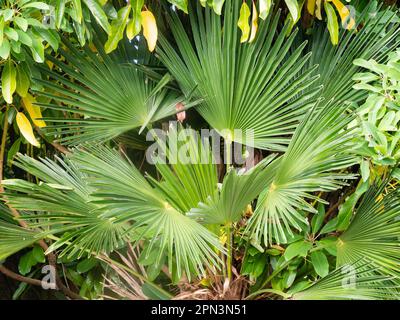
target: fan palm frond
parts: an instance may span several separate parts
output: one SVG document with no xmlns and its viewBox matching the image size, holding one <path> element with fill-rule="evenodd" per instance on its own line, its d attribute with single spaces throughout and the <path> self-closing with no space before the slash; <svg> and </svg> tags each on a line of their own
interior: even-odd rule
<svg viewBox="0 0 400 320">
<path fill-rule="evenodd" d="M 366 266 L 366 262 L 360 261 L 357 263 L 343 266 L 337 269 L 318 281 L 310 287 L 300 292 L 294 293 L 290 299 L 299 300 L 382 300 L 399 299 L 399 294 L 398 287 L 394 286 L 389 280 L 391 279 L 381 275 L 373 270 Z M 371 270 L 366 272 L 366 269 Z"/>
<path fill-rule="evenodd" d="M 158 83 L 149 79 L 134 63 L 128 62 L 124 64 L 117 59 L 105 54 L 99 43 L 97 55 L 86 46 L 83 51 L 77 50 L 71 43 L 65 40 L 66 50 L 60 49 L 60 53 L 66 58 L 67 64 L 51 56 L 47 57 L 57 67 L 52 71 L 42 65 L 41 71 L 48 76 L 50 80 L 36 80 L 46 88 L 46 92 L 38 92 L 38 94 L 52 99 L 52 103 L 37 103 L 39 106 L 63 111 L 70 115 L 66 118 L 59 117 L 45 118 L 46 121 L 54 122 L 55 126 L 48 126 L 52 130 L 49 134 L 62 135 L 60 142 L 69 145 L 75 145 L 89 141 L 104 142 L 135 128 L 142 130 L 150 123 L 162 119 L 175 113 L 176 104 L 185 100 L 175 92 L 165 88 L 171 78 L 167 73 Z M 64 77 L 56 72 L 57 68 L 63 71 Z M 185 103 L 186 108 L 190 107 L 191 103 Z"/>
<path fill-rule="evenodd" d="M 266 158 L 255 167 L 247 171 L 231 169 L 220 185 L 218 181 L 216 158 L 220 154 L 214 154 L 210 146 L 210 140 L 201 138 L 198 133 L 192 130 L 185 130 L 181 129 L 177 131 L 170 127 L 168 134 L 168 140 L 171 144 L 165 146 L 165 152 L 170 164 L 165 163 L 159 156 L 154 159 L 158 171 L 164 179 L 160 181 L 150 178 L 154 184 L 175 207 L 206 224 L 217 224 L 224 225 L 238 221 L 247 205 L 258 196 L 265 186 L 265 181 L 271 175 L 271 171 L 267 167 L 277 155 L 272 155 Z"/>
<path fill-rule="evenodd" d="M 38 236 L 38 232 L 31 231 L 13 224 L 2 222 L 0 220 L 0 261 L 5 260 L 9 256 L 33 244 L 38 241 L 37 234 Z"/>
<path fill-rule="evenodd" d="M 354 177 L 350 174 L 336 172 L 355 163 L 355 158 L 347 153 L 351 147 L 350 141 L 352 137 L 351 131 L 345 129 L 353 117 L 345 114 L 346 104 L 332 102 L 323 107 L 312 110 L 297 129 L 285 154 L 273 163 L 275 174 L 267 183 L 267 188 L 261 194 L 258 200 L 256 209 L 249 222 L 247 230 L 259 244 L 263 237 L 265 245 L 271 244 L 274 238 L 277 243 L 285 243 L 288 235 L 294 235 L 290 228 L 294 227 L 301 231 L 301 225 L 308 224 L 308 220 L 301 214 L 301 210 L 314 213 L 317 211 L 303 198 L 314 199 L 311 193 L 317 191 L 333 191 L 347 184 L 345 180 Z"/>
<path fill-rule="evenodd" d="M 198 204 L 198 207 L 192 208 L 190 212 L 192 216 L 199 218 L 203 223 L 212 224 L 228 225 L 239 220 L 247 205 L 257 197 L 265 187 L 266 181 L 270 181 L 274 173 L 268 165 L 272 162 L 276 155 L 271 155 L 259 163 L 254 167 L 247 171 L 232 169 L 228 172 L 220 186 L 218 194 L 214 198 L 208 197 L 205 201 Z"/>
<path fill-rule="evenodd" d="M 127 221 L 132 224 L 131 229 L 138 231 L 141 235 L 152 238 L 150 246 L 157 244 L 159 248 L 158 260 L 166 253 L 171 271 L 175 262 L 178 273 L 181 277 L 181 269 L 185 271 L 188 277 L 194 272 L 197 276 L 205 273 L 204 265 L 211 267 L 219 266 L 221 261 L 215 250 L 224 251 L 216 236 L 195 221 L 186 216 L 186 212 L 181 207 L 177 205 L 178 201 L 170 201 L 172 196 L 166 197 L 158 188 L 154 189 L 133 165 L 115 151 L 104 147 L 96 147 L 86 151 L 82 150 L 74 153 L 73 159 L 79 163 L 80 167 L 92 177 L 91 185 L 97 190 L 91 195 L 98 198 L 93 202 L 101 206 L 101 217 L 114 220 L 116 222 L 122 222 Z"/>
<path fill-rule="evenodd" d="M 372 59 L 379 61 L 386 59 L 387 54 L 397 48 L 400 42 L 399 34 L 400 34 L 399 22 L 397 17 L 397 13 L 388 8 L 380 11 L 379 14 L 371 14 L 371 10 L 374 6 L 374 2 L 370 2 L 357 19 L 357 24 L 354 30 L 350 31 L 342 29 L 339 44 L 335 45 L 331 44 L 329 33 L 325 32 L 326 25 L 315 23 L 308 48 L 313 54 L 309 61 L 309 66 L 318 65 L 316 73 L 321 76 L 312 86 L 324 85 L 321 94 L 328 101 L 333 98 L 337 100 L 346 101 L 359 102 L 366 98 L 366 92 L 353 90 L 353 82 L 352 77 L 361 69 L 352 62 L 358 58 L 362 58 L 367 60 Z M 383 4 L 380 4 L 376 11 L 378 12 Z"/>
<path fill-rule="evenodd" d="M 192 93 L 204 101 L 197 107 L 200 113 L 210 125 L 214 128 L 227 140 L 249 145 L 259 148 L 280 151 L 285 150 L 291 135 L 301 119 L 310 108 L 320 88 L 314 88 L 304 95 L 300 94 L 320 76 L 309 76 L 316 68 L 310 68 L 302 74 L 298 74 L 310 57 L 310 54 L 302 55 L 306 43 L 301 44 L 292 54 L 288 53 L 295 37 L 296 31 L 288 39 L 286 36 L 291 24 L 286 24 L 282 30 L 278 30 L 279 14 L 260 22 L 259 30 L 255 41 L 251 43 L 241 44 L 236 24 L 238 19 L 240 2 L 230 0 L 225 3 L 224 19 L 207 8 L 203 9 L 198 3 L 196 9 L 190 8 L 191 38 L 186 31 L 176 12 L 171 12 L 168 19 L 176 43 L 177 50 L 164 36 L 160 36 L 160 47 L 157 51 L 161 60 L 177 81 L 186 96 Z M 251 137 L 253 141 L 244 140 L 244 136 Z M 241 129 L 240 133 L 235 133 L 235 129 Z"/>
<path fill-rule="evenodd" d="M 67 244 L 59 256 L 67 254 L 72 257 L 75 253 L 82 255 L 88 252 L 107 253 L 113 250 L 123 243 L 126 226 L 114 223 L 109 219 L 101 218 L 97 213 L 98 206 L 91 202 L 93 189 L 88 185 L 86 174 L 82 173 L 75 163 L 67 158 L 58 158 L 58 163 L 49 159 L 36 160 L 27 156 L 19 155 L 13 164 L 37 177 L 41 181 L 37 184 L 17 179 L 9 179 L 2 182 L 6 190 L 3 198 L 15 209 L 30 212 L 37 212 L 37 214 L 25 214 L 21 218 L 30 220 L 30 226 L 43 229 L 39 234 L 42 237 L 58 234 L 62 236 L 49 249 L 54 250 Z"/>
<path fill-rule="evenodd" d="M 400 193 L 398 189 L 385 195 L 382 186 L 375 185 L 366 193 L 351 222 L 348 228 L 339 238 L 337 244 L 337 264 L 340 265 L 352 263 L 362 258 L 364 258 L 371 262 L 373 266 L 379 267 L 381 272 L 398 277 L 400 273 L 400 246 L 399 242 L 400 232 Z"/>
</svg>

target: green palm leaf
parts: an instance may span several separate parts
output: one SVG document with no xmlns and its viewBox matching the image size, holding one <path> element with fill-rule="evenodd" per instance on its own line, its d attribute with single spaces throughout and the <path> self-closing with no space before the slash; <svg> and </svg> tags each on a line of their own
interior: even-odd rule
<svg viewBox="0 0 400 320">
<path fill-rule="evenodd" d="M 31 245 L 40 239 L 37 238 L 38 232 L 26 229 L 19 226 L 15 223 L 11 217 L 10 211 L 4 204 L 0 203 L 0 263 L 4 260 L 9 256 Z"/>
<path fill-rule="evenodd" d="M 315 86 L 323 85 L 322 95 L 327 100 L 334 99 L 344 101 L 360 102 L 367 97 L 365 92 L 354 90 L 352 77 L 361 69 L 352 63 L 356 58 L 373 59 L 380 61 L 386 59 L 387 54 L 397 48 L 400 42 L 399 36 L 400 32 L 399 23 L 396 12 L 392 12 L 390 8 L 380 11 L 379 14 L 370 14 L 374 6 L 374 2 L 371 1 L 356 20 L 358 32 L 342 29 L 340 37 L 339 45 L 332 45 L 329 34 L 325 31 L 326 25 L 316 23 L 313 29 L 312 34 L 308 48 L 313 54 L 309 61 L 309 66 L 318 65 L 316 73 L 322 76 L 312 85 Z M 374 11 L 378 12 L 382 4 Z"/>
<path fill-rule="evenodd" d="M 319 108 L 313 109 L 296 130 L 286 153 L 271 164 L 270 170 L 276 172 L 266 183 L 267 187 L 258 200 L 256 209 L 249 222 L 247 230 L 259 244 L 264 238 L 265 245 L 271 244 L 274 240 L 278 243 L 285 243 L 288 235 L 293 235 L 292 227 L 301 230 L 301 226 L 309 222 L 300 212 L 302 210 L 306 212 L 318 212 L 303 198 L 316 199 L 311 193 L 317 191 L 331 191 L 346 185 L 345 180 L 352 178 L 352 174 L 337 173 L 338 170 L 349 167 L 355 163 L 355 158 L 347 153 L 351 147 L 351 131 L 345 129 L 353 117 L 344 113 L 347 105 L 333 102 Z"/>
<path fill-rule="evenodd" d="M 54 250 L 67 244 L 59 256 L 67 255 L 72 256 L 76 253 L 82 255 L 88 252 L 107 253 L 120 246 L 128 238 L 125 234 L 126 225 L 113 223 L 110 219 L 101 218 L 96 211 L 99 207 L 91 202 L 92 198 L 90 194 L 94 191 L 88 184 L 86 174 L 82 173 L 75 163 L 66 158 L 58 158 L 58 163 L 49 159 L 36 160 L 20 154 L 13 164 L 40 179 L 39 185 L 18 179 L 10 179 L 2 182 L 6 190 L 4 198 L 14 209 L 38 213 L 34 215 L 30 214 L 23 215 L 21 218 L 29 220 L 35 218 L 35 222 L 30 222 L 30 226 L 34 228 L 41 228 L 40 237 L 55 235 L 60 235 L 60 239 L 51 246 L 49 250 Z"/>
<path fill-rule="evenodd" d="M 337 264 L 340 265 L 352 263 L 362 258 L 364 258 L 371 262 L 374 266 L 379 267 L 381 272 L 398 277 L 400 270 L 400 246 L 399 242 L 400 232 L 400 222 L 398 218 L 400 214 L 400 194 L 399 190 L 395 190 L 383 196 L 384 190 L 382 186 L 374 185 L 365 195 L 362 202 L 357 209 L 349 227 L 339 238 L 337 244 Z"/>
<path fill-rule="evenodd" d="M 378 300 L 399 299 L 398 287 L 394 287 L 389 278 L 381 275 L 375 272 L 368 267 L 365 262 L 359 261 L 358 263 L 342 266 L 321 279 L 310 287 L 300 292 L 294 293 L 290 299 L 299 300 Z M 368 269 L 371 271 L 364 271 Z"/>
<path fill-rule="evenodd" d="M 285 151 L 291 135 L 301 119 L 310 107 L 314 97 L 319 92 L 319 88 L 311 90 L 305 95 L 301 95 L 302 91 L 309 87 L 319 76 L 309 76 L 315 68 L 311 68 L 299 75 L 300 71 L 309 59 L 310 55 L 301 56 L 306 43 L 301 44 L 292 54 L 288 53 L 297 32 L 286 38 L 290 25 L 286 24 L 282 30 L 278 30 L 279 14 L 260 22 L 260 26 L 255 42 L 247 44 L 241 44 L 236 24 L 239 16 L 240 1 L 226 1 L 224 18 L 214 14 L 211 10 L 197 5 L 196 9 L 190 8 L 191 38 L 187 33 L 176 13 L 172 12 L 168 17 L 169 24 L 176 42 L 177 50 L 164 36 L 160 36 L 160 48 L 158 52 L 161 60 L 175 78 L 186 96 L 192 93 L 204 101 L 197 107 L 200 113 L 210 125 L 214 128 L 228 141 L 234 141 L 264 149 Z M 239 134 L 235 129 L 241 129 Z M 243 138 L 247 135 L 248 139 Z"/>
<path fill-rule="evenodd" d="M 72 44 L 65 40 L 66 50 L 60 49 L 60 53 L 64 56 L 68 64 L 49 55 L 48 59 L 65 74 L 64 76 L 43 66 L 41 68 L 42 72 L 48 76 L 50 80 L 36 80 L 46 88 L 46 92 L 38 92 L 38 94 L 51 99 L 52 103 L 36 103 L 42 107 L 54 109 L 66 112 L 70 116 L 66 119 L 61 117 L 44 118 L 57 124 L 47 127 L 54 130 L 49 134 L 62 135 L 60 141 L 66 144 L 74 145 L 89 141 L 103 142 L 116 137 L 130 130 L 137 128 L 143 130 L 148 124 L 174 114 L 176 103 L 184 101 L 178 94 L 165 88 L 170 79 L 168 73 L 158 83 L 149 79 L 135 64 L 128 61 L 121 63 L 121 57 L 115 54 L 110 56 L 105 54 L 100 43 L 97 47 L 99 53 L 95 54 L 86 46 L 82 52 L 74 48 Z M 186 107 L 190 107 L 191 103 L 185 103 Z M 135 60 L 148 61 L 135 57 Z"/>
<path fill-rule="evenodd" d="M 218 266 L 221 261 L 215 250 L 225 252 L 217 237 L 204 227 L 188 217 L 182 207 L 177 205 L 178 201 L 171 201 L 171 196 L 165 197 L 165 189 L 154 189 L 143 177 L 135 167 L 115 151 L 102 147 L 95 147 L 86 152 L 82 150 L 74 154 L 73 159 L 78 162 L 81 168 L 92 176 L 91 184 L 96 190 L 92 195 L 98 198 L 93 202 L 101 206 L 100 216 L 118 222 L 128 221 L 131 225 L 131 229 L 151 239 L 151 246 L 156 245 L 160 248 L 158 258 L 159 260 L 166 252 L 170 271 L 175 263 L 179 278 L 183 269 L 189 278 L 192 272 L 198 275 L 205 274 L 205 266 L 212 267 Z"/>
</svg>

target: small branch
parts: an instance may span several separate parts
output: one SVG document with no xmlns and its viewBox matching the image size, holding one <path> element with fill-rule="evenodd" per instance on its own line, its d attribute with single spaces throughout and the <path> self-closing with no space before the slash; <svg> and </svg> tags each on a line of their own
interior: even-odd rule
<svg viewBox="0 0 400 320">
<path fill-rule="evenodd" d="M 4 274 L 6 276 L 17 281 L 23 282 L 31 285 L 40 286 L 42 285 L 41 281 L 39 280 L 23 276 L 16 273 L 15 273 L 7 268 L 3 265 L 0 264 L 0 272 Z"/>
<path fill-rule="evenodd" d="M 55 149 L 64 154 L 69 154 L 71 153 L 67 148 L 56 142 L 52 141 L 49 140 L 38 126 L 34 125 L 36 131 L 40 136 L 40 137 L 48 143 L 52 145 Z"/>
</svg>

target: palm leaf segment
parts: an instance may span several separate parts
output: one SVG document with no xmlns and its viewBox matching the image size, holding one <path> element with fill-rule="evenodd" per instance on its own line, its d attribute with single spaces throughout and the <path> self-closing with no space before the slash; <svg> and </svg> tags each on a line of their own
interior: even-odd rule
<svg viewBox="0 0 400 320">
<path fill-rule="evenodd" d="M 36 228 L 49 229 L 49 231 L 42 231 L 37 236 L 42 238 L 51 235 L 59 235 L 60 239 L 51 246 L 50 250 L 54 250 L 68 243 L 61 255 L 72 256 L 76 254 L 82 255 L 91 252 L 109 252 L 122 244 L 123 237 L 121 237 L 126 226 L 114 224 L 110 220 L 99 217 L 96 211 L 99 207 L 91 202 L 92 198 L 90 194 L 94 191 L 88 184 L 88 176 L 79 169 L 76 163 L 67 158 L 59 158 L 57 163 L 49 159 L 36 160 L 20 154 L 14 164 L 24 170 L 38 178 L 41 182 L 37 184 L 17 179 L 6 180 L 2 182 L 6 190 L 4 198 L 14 209 L 38 213 L 34 215 L 30 214 L 21 217 L 28 220 L 31 227 Z"/>
<path fill-rule="evenodd" d="M 40 219 L 33 227 L 51 228 L 41 234 L 45 236 L 61 234 L 61 238 L 50 248 L 53 250 L 67 244 L 62 254 L 110 253 L 132 237 L 151 239 L 151 246 L 156 245 L 160 248 L 159 260 L 166 253 L 170 269 L 176 269 L 179 277 L 185 272 L 189 278 L 192 273 L 197 275 L 204 274 L 206 266 L 218 266 L 221 260 L 215 251 L 225 252 L 217 237 L 200 224 L 186 216 L 184 211 L 166 198 L 159 189 L 154 189 L 133 165 L 115 151 L 104 147 L 92 147 L 87 150 L 79 149 L 67 158 L 59 159 L 61 166 L 48 159 L 40 161 L 21 155 L 16 164 L 31 174 L 37 176 L 42 182 L 38 185 L 21 180 L 9 180 L 3 181 L 6 191 L 4 197 L 14 208 L 30 211 L 38 211 L 38 214 L 25 216 L 24 219 Z"/>
<path fill-rule="evenodd" d="M 158 181 L 150 177 L 152 182 L 174 206 L 187 213 L 193 218 L 205 224 L 225 225 L 240 220 L 243 212 L 248 204 L 258 196 L 265 186 L 265 181 L 272 173 L 268 166 L 276 155 L 269 156 L 249 171 L 231 169 L 221 184 L 219 184 L 216 164 L 219 154 L 212 154 L 208 139 L 201 139 L 197 132 L 190 130 L 177 130 L 170 127 L 168 134 L 169 141 L 178 141 L 175 146 L 171 143 L 165 145 L 164 150 L 170 165 L 160 161 L 160 154 L 154 158 L 158 172 L 162 175 L 162 180 Z M 180 150 L 178 155 L 172 152 Z"/>
<path fill-rule="evenodd" d="M 340 265 L 352 263 L 357 260 L 363 258 L 371 262 L 373 266 L 377 267 L 385 274 L 398 278 L 400 270 L 400 245 L 398 240 L 400 236 L 400 223 L 399 219 L 400 211 L 400 192 L 396 190 L 384 195 L 384 190 L 382 186 L 375 185 L 367 193 L 364 197 L 362 202 L 356 211 L 353 219 L 349 227 L 339 238 L 337 244 L 337 264 Z"/>
<path fill-rule="evenodd" d="M 400 23 L 397 16 L 398 13 L 393 11 L 389 8 L 384 10 L 380 9 L 383 4 L 378 4 L 379 8 L 374 8 L 375 3 L 371 1 L 356 20 L 358 32 L 350 32 L 344 29 L 342 30 L 339 45 L 332 45 L 330 38 L 329 33 L 325 32 L 326 24 L 315 24 L 308 48 L 313 54 L 310 59 L 307 66 L 319 65 L 315 73 L 320 74 L 320 78 L 314 83 L 313 87 L 322 85 L 323 89 L 321 95 L 328 101 L 333 98 L 343 101 L 362 102 L 366 97 L 366 92 L 352 89 L 354 82 L 352 78 L 361 69 L 352 62 L 358 58 L 362 58 L 367 60 L 372 59 L 381 62 L 385 60 L 388 53 L 396 49 L 399 45 Z M 375 12 L 379 12 L 379 14 L 371 14 L 371 9 Z"/>
<path fill-rule="evenodd" d="M 8 257 L 26 247 L 33 244 L 38 240 L 37 236 L 38 232 L 29 230 L 18 226 L 12 218 L 11 214 L 9 210 L 4 204 L 0 203 L 0 263 Z"/>
<path fill-rule="evenodd" d="M 291 227 L 301 230 L 303 225 L 307 225 L 308 221 L 301 211 L 312 212 L 317 212 L 304 198 L 319 199 L 310 194 L 316 191 L 332 191 L 346 184 L 344 180 L 352 178 L 350 174 L 334 172 L 355 164 L 355 158 L 347 153 L 351 147 L 350 140 L 352 136 L 350 130 L 344 130 L 353 117 L 345 114 L 346 104 L 331 103 L 320 108 L 316 107 L 303 121 L 296 131 L 286 153 L 271 164 L 274 168 L 275 175 L 266 180 L 267 188 L 259 197 L 256 209 L 249 222 L 247 230 L 255 240 L 259 243 L 264 239 L 265 246 L 274 242 L 285 243 L 292 234 Z"/>
<path fill-rule="evenodd" d="M 391 283 L 389 277 L 380 275 L 378 269 L 369 267 L 367 262 L 363 260 L 359 260 L 358 262 L 344 265 L 329 274 L 308 288 L 291 296 L 291 299 L 298 300 L 378 300 L 399 299 L 399 293 L 398 288 Z"/>
<path fill-rule="evenodd" d="M 310 86 L 319 76 L 309 76 L 314 69 L 312 67 L 299 76 L 299 72 L 309 59 L 309 54 L 301 56 L 306 43 L 301 44 L 292 54 L 288 53 L 295 37 L 295 31 L 289 38 L 285 37 L 290 27 L 288 23 L 281 32 L 277 32 L 279 14 L 261 22 L 256 40 L 249 44 L 240 44 L 240 37 L 236 23 L 238 19 L 240 2 L 231 0 L 226 2 L 224 18 L 214 14 L 210 9 L 204 9 L 199 5 L 189 15 L 193 38 L 189 37 L 176 13 L 172 12 L 169 17 L 169 23 L 177 45 L 177 51 L 164 36 L 160 36 L 160 48 L 158 52 L 161 60 L 175 78 L 186 95 L 193 93 L 204 101 L 197 107 L 200 113 L 212 127 L 216 129 L 227 141 L 234 141 L 263 149 L 284 151 L 292 134 L 299 121 L 309 108 L 313 97 L 318 93 L 319 88 L 315 88 L 306 95 L 300 93 Z"/>
<path fill-rule="evenodd" d="M 57 123 L 52 127 L 47 127 L 54 130 L 51 134 L 62 135 L 61 142 L 72 145 L 83 143 L 89 141 L 103 142 L 116 137 L 127 131 L 137 128 L 144 129 L 148 124 L 166 117 L 175 113 L 176 104 L 184 99 L 164 87 L 169 81 L 169 76 L 165 75 L 163 79 L 158 84 L 150 79 L 132 63 L 121 63 L 121 57 L 113 55 L 109 56 L 104 52 L 99 42 L 97 46 L 98 54 L 93 53 L 87 46 L 82 53 L 75 48 L 65 39 L 66 50 L 60 49 L 60 53 L 64 56 L 68 64 L 64 63 L 53 57 L 47 58 L 66 75 L 62 76 L 42 65 L 42 71 L 55 81 L 45 80 L 37 80 L 48 90 L 37 93 L 54 101 L 50 103 L 36 103 L 42 107 L 64 111 L 71 115 L 67 119 L 59 117 L 45 118 L 45 120 Z M 188 102 L 185 107 L 191 107 Z"/>
</svg>

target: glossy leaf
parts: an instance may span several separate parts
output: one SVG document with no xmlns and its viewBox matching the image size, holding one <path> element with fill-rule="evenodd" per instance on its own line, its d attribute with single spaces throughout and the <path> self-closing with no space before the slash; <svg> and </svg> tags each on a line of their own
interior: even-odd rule
<svg viewBox="0 0 400 320">
<path fill-rule="evenodd" d="M 21 133 L 28 142 L 33 145 L 40 148 L 40 144 L 36 139 L 34 135 L 32 127 L 28 119 L 22 112 L 18 112 L 16 117 L 16 121 L 19 129 Z"/>
</svg>

